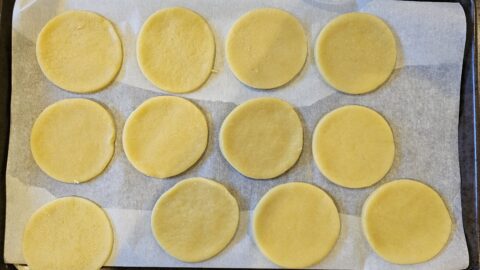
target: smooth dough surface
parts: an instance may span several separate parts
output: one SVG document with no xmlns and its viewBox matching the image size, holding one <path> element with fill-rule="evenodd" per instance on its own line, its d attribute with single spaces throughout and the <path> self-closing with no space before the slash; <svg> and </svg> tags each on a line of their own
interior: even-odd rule
<svg viewBox="0 0 480 270">
<path fill-rule="evenodd" d="M 362 94 L 375 90 L 389 78 L 395 66 L 396 58 L 396 44 L 394 35 L 386 23 L 376 16 L 364 13 L 348 13 L 337 17 L 327 24 L 320 33 L 318 37 L 315 50 L 317 65 L 326 82 L 336 89 L 349 94 Z"/>
<path fill-rule="evenodd" d="M 191 178 L 180 182 L 163 194 L 157 202 L 153 210 L 151 224 L 153 233 L 160 246 L 170 255 L 182 261 L 189 262 L 197 262 L 209 259 L 217 254 L 226 247 L 233 237 L 237 229 L 239 218 L 239 208 L 236 200 L 224 186 L 214 181 L 202 178 Z"/>
<path fill-rule="evenodd" d="M 84 11 L 67 11 L 53 18 L 45 25 L 38 36 L 36 48 L 37 59 L 43 72 L 49 80 L 59 87 L 68 91 L 79 93 L 85 93 L 97 91 L 107 86 L 114 80 L 121 67 L 123 59 L 123 53 L 121 41 L 112 23 L 103 17 L 95 13 Z"/>
<path fill-rule="evenodd" d="M 384 184 L 370 195 L 364 204 L 362 214 L 363 231 L 370 245 L 376 253 L 389 262 L 400 264 L 413 264 L 428 261 L 438 254 L 446 244 L 451 233 L 452 221 L 445 204 L 437 192 L 425 184 L 415 181 L 403 179 Z"/>
<path fill-rule="evenodd" d="M 208 78 L 212 71 L 215 55 L 215 42 L 213 34 L 206 21 L 198 14 L 188 9 L 184 8 L 175 7 L 160 10 L 149 17 L 142 27 L 137 40 L 137 57 L 140 68 L 149 81 L 159 88 L 166 91 L 176 93 L 181 93 L 190 92 L 199 88 Z"/>
<path fill-rule="evenodd" d="M 251 11 L 242 16 L 233 26 L 228 35 L 226 45 L 226 56 L 229 64 L 233 72 L 238 79 L 245 84 L 254 88 L 261 89 L 272 89 L 286 84 L 292 80 L 302 69 L 305 63 L 307 54 L 307 39 L 303 28 L 299 21 L 289 13 L 279 9 L 269 8 L 264 8 Z"/>
<path fill-rule="evenodd" d="M 57 180 L 68 183 L 78 183 L 87 181 L 97 176 L 106 168 L 114 153 L 115 133 L 115 126 L 111 114 L 102 106 L 96 102 L 85 99 L 66 99 L 55 103 L 46 108 L 39 116 L 33 125 L 30 142 L 32 154 L 36 162 L 43 171 L 51 177 Z"/>
<path fill-rule="evenodd" d="M 314 132 L 313 137 L 312 149 L 315 162 L 317 166 L 325 177 L 338 185 L 350 188 L 361 188 L 371 186 L 385 176 L 390 169 L 394 160 L 395 148 L 393 134 L 388 122 L 377 112 L 366 107 L 354 105 L 349 105 L 338 108 L 332 111 L 323 117 L 319 122 Z"/>
<path fill-rule="evenodd" d="M 25 228 L 22 242 L 23 254 L 28 265 L 32 270 L 87 270 L 100 269 L 110 256 L 113 244 L 113 230 L 107 215 L 99 206 L 89 200 L 77 197 L 65 197 L 53 201 L 43 206 L 35 212 L 29 220 Z"/>
<path fill-rule="evenodd" d="M 228 162 L 238 171 L 245 176 L 256 179 L 267 179 L 276 177 L 282 174 L 294 165 L 298 159 L 301 153 L 303 145 L 303 129 L 301 121 L 294 108 L 288 103 L 282 100 L 275 98 L 257 98 L 246 102 L 238 106 L 227 116 L 222 125 L 220 132 L 220 147 L 223 155 Z"/>
<path fill-rule="evenodd" d="M 306 268 L 321 261 L 330 251 L 334 247 L 340 232 L 340 218 L 334 202 L 329 195 L 319 188 L 311 184 L 296 182 L 276 186 L 267 192 L 257 205 L 254 212 L 253 221 L 253 231 L 256 244 L 264 255 L 275 264 L 288 268 Z"/>
<path fill-rule="evenodd" d="M 160 178 L 165 178 L 177 175 L 187 170 L 199 160 L 206 148 L 208 141 L 208 127 L 206 119 L 202 111 L 191 102 L 183 98 L 171 96 L 162 96 L 149 99 L 140 105 L 128 118 L 125 125 L 123 135 L 123 145 L 127 158 L 136 169 L 148 176 Z"/>
</svg>

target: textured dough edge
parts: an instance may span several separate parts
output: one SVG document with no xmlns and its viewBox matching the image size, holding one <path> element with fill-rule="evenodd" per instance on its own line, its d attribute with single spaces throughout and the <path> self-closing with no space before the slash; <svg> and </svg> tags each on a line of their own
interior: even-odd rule
<svg viewBox="0 0 480 270">
<path fill-rule="evenodd" d="M 363 95 L 377 90 L 384 84 L 388 81 L 395 70 L 395 66 L 398 59 L 397 43 L 394 35 L 392 30 L 384 20 L 379 17 L 369 13 L 361 12 L 352 12 L 350 13 L 343 14 L 334 18 L 325 25 L 318 35 L 315 41 L 314 55 L 315 61 L 317 68 L 325 82 L 330 86 L 336 90 L 348 95 Z M 389 74 L 385 79 L 385 80 L 372 89 L 368 90 L 355 91 L 349 91 L 340 89 L 335 86 L 335 83 L 332 82 L 331 79 L 324 75 L 325 72 L 321 65 L 319 60 L 318 53 L 319 45 L 329 27 L 331 27 L 330 23 L 338 23 L 337 19 L 344 20 L 349 14 L 360 14 L 367 15 L 385 25 L 390 31 L 393 37 L 394 46 L 395 50 L 395 60 L 393 63 L 393 67 Z"/>
<path fill-rule="evenodd" d="M 337 206 L 335 202 L 331 196 L 326 191 L 319 187 L 313 184 L 304 182 L 290 182 L 282 184 L 276 186 L 267 191 L 258 202 L 252 215 L 252 220 L 250 224 L 250 228 L 252 232 L 254 242 L 263 255 L 266 257 L 272 262 L 282 267 L 296 269 L 307 268 L 321 262 L 331 253 L 338 241 L 340 234 L 342 230 L 342 223 L 340 218 L 340 214 Z M 276 192 L 277 188 L 281 188 L 287 185 L 301 185 L 306 186 L 313 189 L 319 189 L 331 202 L 335 208 L 337 214 L 339 226 L 338 232 L 336 234 L 336 239 L 329 251 L 323 256 L 318 259 L 310 265 L 297 266 L 291 265 L 282 265 L 275 260 L 271 258 L 261 245 L 258 244 L 256 231 L 255 227 L 256 221 L 258 214 L 257 209 L 263 208 L 268 195 Z"/>
<path fill-rule="evenodd" d="M 235 107 L 225 118 L 222 123 L 219 133 L 218 137 L 220 149 L 223 157 L 229 164 L 232 167 L 239 173 L 248 178 L 256 180 L 267 180 L 272 179 L 278 177 L 282 175 L 294 167 L 300 158 L 301 154 L 302 154 L 303 150 L 304 139 L 305 133 L 302 121 L 298 113 L 292 105 L 285 101 L 281 99 L 272 97 L 259 97 L 261 98 L 256 98 L 248 100 Z M 298 118 L 301 126 L 302 134 L 302 146 L 295 161 L 287 168 L 282 172 L 277 175 L 270 177 L 258 177 L 250 175 L 245 174 L 239 170 L 237 166 L 235 166 L 227 156 L 224 147 L 223 135 L 224 131 L 224 125 L 232 116 L 231 115 L 246 106 L 259 100 L 263 100 L 268 99 L 280 101 L 281 103 L 285 104 L 291 108 Z"/>
<path fill-rule="evenodd" d="M 237 233 L 239 227 L 240 213 L 238 202 L 236 199 L 225 186 L 218 182 L 206 178 L 200 177 L 193 177 L 191 178 L 185 179 L 179 182 L 172 187 L 160 196 L 156 202 L 153 209 L 150 220 L 150 227 L 156 241 L 159 246 L 168 254 L 174 258 L 184 262 L 188 262 L 192 263 L 205 261 L 211 259 L 219 254 L 229 246 L 232 242 L 234 238 Z M 163 196 L 171 193 L 175 191 L 175 189 L 181 188 L 182 186 L 190 183 L 191 182 L 202 182 L 224 190 L 227 195 L 228 199 L 233 201 L 237 207 L 236 208 L 236 227 L 227 244 L 222 248 L 215 253 L 210 255 L 206 256 L 200 260 L 189 260 L 185 258 L 180 258 L 173 255 L 166 249 L 158 239 L 159 238 L 154 227 L 155 226 L 153 217 L 158 210 L 157 209 Z"/>
<path fill-rule="evenodd" d="M 89 99 L 83 98 L 72 98 L 58 101 L 46 107 L 37 117 L 34 123 L 30 132 L 30 137 L 29 141 L 30 151 L 35 162 L 40 169 L 46 174 L 50 177 L 58 181 L 65 183 L 75 184 L 87 182 L 92 180 L 102 174 L 110 164 L 115 154 L 116 129 L 115 121 L 110 111 L 106 107 L 99 103 L 95 101 Z M 77 178 L 73 180 L 60 179 L 47 170 L 38 162 L 38 158 L 33 150 L 33 131 L 36 127 L 39 119 L 43 113 L 47 112 L 53 109 L 53 107 L 61 103 L 74 101 L 86 101 L 94 106 L 98 106 L 108 114 L 109 118 L 113 131 L 113 135 L 110 140 L 111 150 L 110 157 L 101 170 L 97 173 L 89 177 L 85 178 Z"/>
<path fill-rule="evenodd" d="M 389 187 L 389 185 L 395 184 L 401 182 L 408 182 L 418 184 L 426 187 L 435 193 L 443 203 L 444 206 L 450 218 L 450 230 L 452 227 L 452 217 L 446 206 L 445 202 L 438 192 L 434 189 L 428 185 L 417 180 L 411 179 L 397 179 L 390 182 L 382 185 L 371 193 L 364 202 L 362 206 L 361 219 L 362 232 L 370 247 L 374 250 L 375 254 L 376 254 L 386 261 L 396 264 L 403 265 L 408 265 L 413 263 L 409 262 L 396 262 L 392 261 L 385 257 L 371 244 L 371 240 L 370 235 L 367 231 L 367 225 L 365 224 L 367 208 L 369 207 L 376 194 L 381 193 L 384 189 Z M 423 263 L 431 260 L 440 254 L 441 251 L 445 249 L 447 244 L 449 240 L 452 236 L 451 232 L 449 236 L 443 246 L 434 256 L 429 259 L 417 262 L 413 264 L 416 264 Z"/>
<path fill-rule="evenodd" d="M 333 110 L 325 114 L 320 120 L 317 124 L 314 130 L 312 137 L 312 153 L 316 167 L 324 177 L 325 177 L 331 182 L 339 186 L 352 189 L 357 189 L 369 187 L 374 185 L 380 181 L 380 180 L 386 176 L 391 169 L 393 165 L 395 158 L 396 151 L 395 140 L 392 129 L 389 123 L 385 118 L 385 117 L 378 112 L 366 106 L 360 105 L 344 105 Z M 336 181 L 332 180 L 333 179 L 331 175 L 327 175 L 319 162 L 320 158 L 315 150 L 318 146 L 316 138 L 318 133 L 320 129 L 321 123 L 331 117 L 331 113 L 334 113 L 335 111 L 347 108 L 348 107 L 358 107 L 367 109 L 375 113 L 384 120 L 389 128 L 392 138 L 394 146 L 393 153 L 389 168 L 385 172 L 378 180 L 374 181 L 369 185 L 363 185 L 352 187 L 354 186 L 346 186 L 341 184 Z"/>
<path fill-rule="evenodd" d="M 77 200 L 90 205 L 94 207 L 98 210 L 102 212 L 108 224 L 111 233 L 109 235 L 110 240 L 109 247 L 109 251 L 105 259 L 102 264 L 102 268 L 113 254 L 113 248 L 115 241 L 115 235 L 112 223 L 107 213 L 101 206 L 94 202 L 88 199 L 78 196 L 70 196 L 58 198 L 43 205 L 39 208 L 32 214 L 28 220 L 22 233 L 22 254 L 25 254 L 23 242 L 25 238 L 25 234 L 28 227 L 33 219 L 47 209 L 55 207 L 55 205 L 64 201 L 71 200 Z"/>
<path fill-rule="evenodd" d="M 136 45 L 136 57 L 137 63 L 142 73 L 149 82 L 156 87 L 168 93 L 179 94 L 184 94 L 193 92 L 201 88 L 208 80 L 214 72 L 214 68 L 215 64 L 217 49 L 214 32 L 213 32 L 211 27 L 204 17 L 195 11 L 188 8 L 182 7 L 171 7 L 167 8 L 163 8 L 150 15 L 141 27 L 135 43 Z M 139 45 L 144 27 L 152 20 L 154 20 L 156 15 L 160 14 L 160 13 L 169 11 L 175 9 L 179 9 L 185 11 L 190 12 L 199 17 L 205 24 L 208 27 L 213 46 L 213 58 L 211 61 L 211 70 L 201 83 L 197 86 L 189 90 L 182 91 L 182 90 L 179 91 L 171 89 L 166 89 L 169 87 L 164 87 L 154 80 L 146 73 L 144 68 L 139 58 L 140 54 L 140 45 Z"/>
<path fill-rule="evenodd" d="M 144 101 L 132 112 L 130 114 L 125 122 L 123 129 L 124 131 L 122 135 L 122 142 L 123 150 L 130 164 L 138 171 L 147 176 L 152 177 L 163 180 L 179 175 L 187 171 L 197 164 L 202 158 L 204 156 L 208 146 L 210 133 L 208 120 L 203 110 L 193 102 L 187 99 L 182 97 L 172 96 L 157 96 L 148 99 Z M 142 109 L 143 106 L 148 104 L 154 102 L 159 99 L 163 99 L 165 98 L 172 99 L 181 100 L 181 102 L 185 102 L 189 103 L 195 107 L 203 117 L 202 118 L 205 124 L 207 134 L 206 135 L 206 139 L 205 146 L 203 150 L 201 155 L 199 155 L 198 159 L 194 162 L 188 167 L 184 169 L 184 170 L 172 175 L 168 174 L 162 175 L 163 176 L 158 175 L 150 174 L 146 172 L 142 169 L 138 167 L 138 165 L 131 161 L 126 146 L 127 144 L 125 134 L 125 130 L 132 116 Z"/>
<path fill-rule="evenodd" d="M 68 92 L 79 94 L 89 94 L 93 93 L 98 92 L 106 88 L 114 82 L 122 69 L 123 64 L 124 60 L 124 56 L 125 52 L 122 40 L 114 24 L 107 18 L 102 15 L 95 12 L 82 10 L 72 10 L 70 11 L 66 11 L 50 19 L 43 27 L 37 36 L 35 48 L 37 62 L 39 65 L 42 72 L 48 80 L 58 87 Z M 64 15 L 66 16 L 72 13 L 89 13 L 100 17 L 110 24 L 119 42 L 121 53 L 119 65 L 116 72 L 109 81 L 94 89 L 85 91 L 80 91 L 71 89 L 67 89 L 55 83 L 45 70 L 47 70 L 39 58 L 39 50 L 40 38 L 46 30 L 49 25 L 53 24 L 53 20 L 58 17 Z"/>
<path fill-rule="evenodd" d="M 253 89 L 264 90 L 273 90 L 287 85 L 293 81 L 299 76 L 306 67 L 307 60 L 309 53 L 308 39 L 303 26 L 297 17 L 286 11 L 282 9 L 278 8 L 271 8 L 265 7 L 267 8 L 259 8 L 251 10 L 247 12 L 238 18 L 228 32 L 225 43 L 225 58 L 232 72 L 237 79 L 243 84 L 248 87 L 252 87 Z M 284 83 L 270 87 L 262 87 L 254 86 L 248 83 L 237 75 L 237 73 L 232 67 L 232 65 L 228 56 L 229 55 L 228 51 L 230 40 L 231 40 L 230 35 L 235 31 L 238 26 L 238 22 L 248 16 L 257 11 L 261 11 L 264 10 L 273 10 L 282 12 L 289 16 L 293 17 L 303 30 L 305 43 L 305 54 L 303 63 L 301 67 L 295 75 L 291 79 Z"/>
</svg>

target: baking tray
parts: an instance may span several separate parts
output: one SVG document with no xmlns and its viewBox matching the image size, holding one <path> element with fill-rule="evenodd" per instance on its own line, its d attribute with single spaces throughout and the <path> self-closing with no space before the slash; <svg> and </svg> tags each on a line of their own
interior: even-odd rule
<svg viewBox="0 0 480 270">
<path fill-rule="evenodd" d="M 475 0 L 467 0 L 449 1 L 441 0 L 435 2 L 459 2 L 465 10 L 467 26 L 465 50 L 461 84 L 458 136 L 459 158 L 460 166 L 463 221 L 469 254 L 469 266 L 465 269 L 480 270 L 479 258 L 480 254 L 479 243 L 480 239 L 479 234 L 479 180 L 480 166 L 478 162 L 479 157 L 480 137 L 479 138 L 480 124 L 478 114 L 480 108 L 477 87 L 478 65 L 477 52 L 477 39 L 476 4 Z M 4 249 L 6 189 L 5 185 L 6 167 L 9 137 L 10 121 L 11 75 L 12 17 L 15 0 L 0 0 L 0 237 L 0 253 L 2 257 L 0 264 L 0 269 L 15 270 L 15 266 L 4 263 L 3 255 Z M 160 268 L 115 268 L 109 267 L 105 269 L 162 269 Z"/>
</svg>

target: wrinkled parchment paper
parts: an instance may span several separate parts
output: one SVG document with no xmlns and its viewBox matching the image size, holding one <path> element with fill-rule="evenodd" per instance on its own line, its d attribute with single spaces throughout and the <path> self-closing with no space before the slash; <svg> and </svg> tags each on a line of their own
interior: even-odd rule
<svg viewBox="0 0 480 270">
<path fill-rule="evenodd" d="M 107 265 L 127 266 L 259 267 L 276 267 L 259 252 L 252 239 L 249 226 L 251 213 L 259 199 L 271 188 L 279 184 L 292 181 L 304 181 L 316 184 L 332 195 L 341 213 L 342 228 L 340 237 L 335 247 L 325 260 L 313 268 L 346 269 L 458 269 L 468 266 L 468 253 L 462 226 L 460 183 L 457 137 L 460 85 L 466 28 L 465 16 L 460 4 L 444 3 L 354 0 L 246 0 L 238 1 L 204 0 L 115 0 L 18 0 L 15 7 L 13 23 L 13 71 L 12 120 L 7 175 L 7 212 L 5 258 L 8 263 L 24 263 L 21 250 L 22 231 L 30 215 L 43 204 L 59 197 L 75 195 L 91 199 L 106 209 L 114 227 L 116 237 L 114 251 Z M 142 24 L 149 15 L 162 7 L 182 6 L 191 8 L 204 16 L 215 34 L 217 49 L 215 67 L 216 71 L 199 91 L 184 95 L 200 106 L 208 116 L 211 132 L 208 149 L 197 165 L 181 175 L 167 180 L 159 180 L 142 175 L 129 164 L 122 150 L 121 137 L 124 122 L 131 112 L 147 98 L 164 94 L 151 85 L 142 75 L 137 65 L 135 55 L 135 39 Z M 412 178 L 421 180 L 436 189 L 446 201 L 454 222 L 451 238 L 444 250 L 431 261 L 413 266 L 400 266 L 386 263 L 373 252 L 362 235 L 360 217 L 362 204 L 368 195 L 380 185 L 399 178 Z M 51 179 L 41 171 L 32 158 L 29 147 L 30 130 L 36 118 L 44 108 L 58 100 L 74 97 L 84 97 L 103 103 L 115 117 L 117 132 L 116 150 L 112 161 L 104 173 L 90 182 L 78 185 L 64 184 Z M 35 59 L 35 40 L 43 25 L 56 14 L 72 9 L 94 10 L 110 19 L 116 26 L 123 41 L 125 56 L 124 65 L 116 81 L 108 88 L 95 94 L 79 95 L 65 92 L 48 81 L 42 73 Z M 234 240 L 217 256 L 205 262 L 193 264 L 182 263 L 167 255 L 156 243 L 150 230 L 150 214 L 154 204 L 160 195 L 179 181 L 195 175 L 217 180 L 227 186 L 239 202 L 241 210 L 240 224 Z M 298 163 L 289 172 L 274 180 L 259 181 L 247 179 L 238 173 L 224 160 L 219 150 L 217 134 L 223 120 L 234 107 L 243 101 L 260 96 L 272 96 L 281 98 L 295 105 L 304 122 L 305 136 L 304 149 Z M 322 116 L 331 110 L 346 104 L 362 104 L 377 110 L 389 121 L 394 133 L 396 148 L 394 165 L 386 177 L 373 187 L 357 190 L 343 188 L 328 182 L 314 165 L 311 152 L 311 135 L 316 124 Z M 376 14 L 385 20 L 395 32 L 399 51 L 396 69 L 388 82 L 377 91 L 363 96 L 349 96 L 335 91 L 324 82 L 314 64 L 312 47 L 319 32 L 326 23 L 340 13 L 360 11 Z M 239 16 L 252 9 L 266 6 L 282 8 L 294 14 L 302 23 L 308 36 L 310 49 L 306 64 L 300 75 L 290 84 L 277 90 L 263 91 L 253 90 L 241 84 L 230 71 L 224 55 L 224 44 L 228 30 Z"/>
</svg>

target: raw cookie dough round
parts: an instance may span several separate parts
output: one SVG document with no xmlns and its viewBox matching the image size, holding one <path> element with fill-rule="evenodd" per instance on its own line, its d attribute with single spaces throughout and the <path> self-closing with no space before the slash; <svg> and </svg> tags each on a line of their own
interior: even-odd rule
<svg viewBox="0 0 480 270">
<path fill-rule="evenodd" d="M 37 39 L 36 52 L 38 62 L 43 72 L 50 81 L 61 88 L 76 93 L 87 93 L 97 91 L 107 86 L 114 80 L 122 65 L 123 54 L 121 41 L 112 23 L 103 17 L 95 13 L 84 11 L 67 11 L 53 18 L 43 27 Z"/>
<path fill-rule="evenodd" d="M 178 93 L 183 93 L 192 91 L 198 89 L 208 78 L 212 71 L 215 55 L 215 42 L 213 34 L 206 21 L 198 14 L 188 9 L 184 8 L 175 7 L 160 10 L 149 17 L 142 27 L 137 40 L 137 57 L 140 68 L 149 81 L 159 88 L 169 92 Z"/>
<path fill-rule="evenodd" d="M 398 180 L 383 185 L 373 192 L 364 203 L 362 214 L 362 224 L 365 237 L 375 252 L 387 261 L 398 264 L 413 264 L 428 261 L 438 254 L 446 244 L 451 233 L 452 221 L 445 204 L 437 192 L 425 184 L 410 180 Z"/>
<path fill-rule="evenodd" d="M 328 84 L 340 91 L 350 94 L 362 94 L 375 90 L 389 78 L 395 66 L 396 58 L 396 44 L 394 35 L 386 23 L 376 16 L 364 13 L 348 13 L 337 17 L 327 24 L 318 36 L 315 49 L 317 65 L 321 74 Z"/>
<path fill-rule="evenodd" d="M 51 177 L 64 183 L 78 183 L 87 181 L 97 176 L 106 168 L 114 153 L 115 133 L 115 126 L 111 114 L 102 106 L 96 102 L 85 99 L 65 99 L 48 106 L 39 116 L 32 127 L 30 142 L 33 158 L 42 170 Z"/>
<path fill-rule="evenodd" d="M 236 232 L 239 220 L 239 208 L 236 200 L 224 186 L 214 181 L 202 178 L 191 178 L 178 183 L 159 198 L 152 212 L 151 226 L 154 236 L 161 247 L 170 255 L 182 261 L 189 262 L 197 262 L 209 259 L 217 254 L 227 246 Z"/>
<path fill-rule="evenodd" d="M 32 215 L 25 228 L 22 241 L 23 255 L 30 269 L 68 270 L 85 270 L 100 269 L 110 256 L 113 244 L 113 230 L 107 215 L 99 206 L 89 200 L 77 197 L 64 197 L 53 201 L 43 206 Z"/>
<path fill-rule="evenodd" d="M 318 124 L 314 132 L 312 147 L 314 159 L 322 174 L 331 181 L 341 186 L 352 188 L 361 188 L 371 186 L 385 176 L 391 167 L 393 162 L 395 150 L 394 140 L 391 128 L 387 122 L 380 114 L 373 110 L 366 107 L 354 105 L 348 105 L 334 110 L 323 117 Z"/>
<path fill-rule="evenodd" d="M 307 54 L 307 39 L 303 27 L 296 18 L 287 12 L 279 9 L 271 8 L 264 8 L 251 11 L 242 16 L 233 26 L 228 35 L 226 45 L 226 56 L 229 64 L 233 72 L 238 79 L 245 84 L 254 88 L 263 89 L 272 89 L 286 84 L 294 78 L 301 70 L 304 66 Z"/>
<path fill-rule="evenodd" d="M 125 125 L 123 135 L 123 145 L 127 158 L 134 167 L 145 175 L 160 178 L 168 178 L 179 174 L 185 171 L 196 163 L 205 151 L 208 141 L 208 128 L 207 121 L 202 111 L 191 102 L 183 98 L 171 96 L 162 96 L 149 99 L 140 105 L 128 118 Z"/>
<path fill-rule="evenodd" d="M 321 261 L 330 251 L 334 246 L 340 233 L 340 218 L 335 204 L 329 195 L 319 188 L 311 184 L 296 182 L 275 186 L 265 194 L 256 206 L 253 217 L 253 233 L 257 246 L 266 257 L 277 265 L 288 268 L 306 268 Z"/>
<path fill-rule="evenodd" d="M 267 179 L 276 177 L 282 174 L 294 165 L 298 159 L 301 153 L 303 145 L 303 129 L 301 121 L 298 115 L 292 106 L 286 102 L 276 98 L 257 98 L 246 102 L 238 106 L 227 116 L 222 125 L 220 132 L 220 147 L 223 155 L 228 162 L 238 171 L 245 176 L 256 179 Z"/>
</svg>

